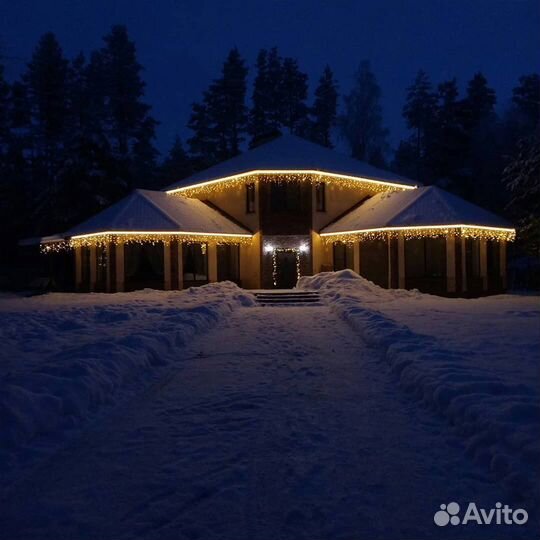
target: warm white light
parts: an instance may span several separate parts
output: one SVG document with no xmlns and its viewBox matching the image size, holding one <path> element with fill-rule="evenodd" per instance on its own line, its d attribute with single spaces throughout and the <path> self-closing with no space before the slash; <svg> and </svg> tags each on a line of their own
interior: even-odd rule
<svg viewBox="0 0 540 540">
<path fill-rule="evenodd" d="M 302 243 L 301 245 L 300 243 L 299 250 L 300 252 L 305 253 L 309 251 L 309 247 L 306 243 Z"/>
<path fill-rule="evenodd" d="M 264 252 L 268 254 L 274 252 L 274 246 L 270 244 L 266 244 L 264 247 Z"/>
<path fill-rule="evenodd" d="M 315 181 L 318 181 L 318 177 L 326 177 L 376 185 L 383 186 L 390 188 L 408 190 L 415 189 L 419 186 L 409 184 L 384 180 L 354 176 L 343 174 L 329 172 L 321 170 L 301 169 L 295 170 L 283 169 L 285 170 L 275 169 L 270 170 L 254 170 L 225 177 L 199 182 L 194 184 L 171 189 L 164 191 L 168 194 L 180 193 L 219 184 L 230 181 L 237 181 L 251 176 L 294 175 L 306 175 L 313 176 Z"/>
</svg>

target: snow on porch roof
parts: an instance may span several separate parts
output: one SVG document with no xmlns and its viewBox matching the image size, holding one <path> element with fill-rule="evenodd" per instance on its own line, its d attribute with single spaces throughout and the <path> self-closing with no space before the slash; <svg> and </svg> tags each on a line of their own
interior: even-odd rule
<svg viewBox="0 0 540 540">
<path fill-rule="evenodd" d="M 322 229 L 321 234 L 350 232 L 395 227 L 418 227 L 442 225 L 472 225 L 484 227 L 505 228 L 512 228 L 511 224 L 502 218 L 486 210 L 459 197 L 434 186 L 430 186 L 411 190 L 377 194 L 341 218 Z"/>
<path fill-rule="evenodd" d="M 200 200 L 181 197 L 174 197 L 162 192 L 138 189 L 123 199 L 70 230 L 65 235 L 69 237 L 114 231 L 145 232 L 178 232 L 199 233 L 213 235 L 243 235 L 252 234 Z"/>
<path fill-rule="evenodd" d="M 218 164 L 171 185 L 164 190 L 169 191 L 198 184 L 256 171 L 315 171 L 393 183 L 409 186 L 417 186 L 416 182 L 391 172 L 380 169 L 327 148 L 293 135 L 283 135 L 265 144 L 259 146 L 238 156 Z"/>
</svg>

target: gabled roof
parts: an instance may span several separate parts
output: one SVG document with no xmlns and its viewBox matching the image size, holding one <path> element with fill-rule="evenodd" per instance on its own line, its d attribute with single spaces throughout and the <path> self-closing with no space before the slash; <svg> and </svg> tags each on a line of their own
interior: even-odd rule
<svg viewBox="0 0 540 540">
<path fill-rule="evenodd" d="M 71 237 L 81 235 L 114 231 L 161 232 L 187 232 L 211 234 L 249 234 L 249 232 L 200 200 L 168 195 L 163 192 L 138 189 L 115 204 L 68 231 L 65 236 Z"/>
<path fill-rule="evenodd" d="M 417 183 L 394 173 L 380 169 L 342 154 L 338 152 L 293 135 L 283 135 L 269 142 L 193 175 L 170 185 L 165 191 L 191 186 L 197 184 L 255 171 L 315 171 L 395 183 L 414 187 Z"/>
<path fill-rule="evenodd" d="M 391 227 L 404 227 L 446 225 L 473 225 L 489 227 L 511 228 L 511 224 L 498 216 L 439 188 L 434 186 L 430 186 L 411 190 L 377 194 L 341 218 L 322 229 L 320 233 L 335 233 L 376 229 Z"/>
</svg>

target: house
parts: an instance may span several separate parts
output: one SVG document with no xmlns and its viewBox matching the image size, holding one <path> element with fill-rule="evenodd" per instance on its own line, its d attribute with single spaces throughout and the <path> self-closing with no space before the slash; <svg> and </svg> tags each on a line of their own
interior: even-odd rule
<svg viewBox="0 0 540 540">
<path fill-rule="evenodd" d="M 76 289 L 82 291 L 127 291 L 145 287 L 179 289 L 222 280 L 231 280 L 248 289 L 294 287 L 298 277 L 324 271 L 350 268 L 383 287 L 412 288 L 444 295 L 480 295 L 504 290 L 506 283 L 506 245 L 515 238 L 515 229 L 501 218 L 437 187 L 422 187 L 407 178 L 371 166 L 288 134 L 178 182 L 162 191 L 137 190 L 122 200 L 62 235 L 41 239 L 42 250 L 51 253 L 66 249 L 74 253 Z"/>
</svg>

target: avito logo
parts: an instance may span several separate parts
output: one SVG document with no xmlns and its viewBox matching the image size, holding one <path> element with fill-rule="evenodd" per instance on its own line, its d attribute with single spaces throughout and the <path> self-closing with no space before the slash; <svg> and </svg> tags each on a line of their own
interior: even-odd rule
<svg viewBox="0 0 540 540">
<path fill-rule="evenodd" d="M 447 504 L 441 504 L 440 509 L 435 513 L 434 518 L 435 524 L 442 527 L 449 524 L 454 525 L 466 525 L 470 523 L 474 523 L 480 525 L 489 525 L 493 524 L 500 525 L 513 525 L 511 524 L 522 525 L 528 521 L 528 513 L 523 509 L 519 508 L 514 510 L 506 504 L 504 506 L 499 502 L 496 503 L 494 508 L 487 510 L 483 508 L 479 509 L 474 502 L 470 502 L 465 513 L 461 519 L 459 516 L 460 510 L 460 505 L 454 501 Z"/>
</svg>

